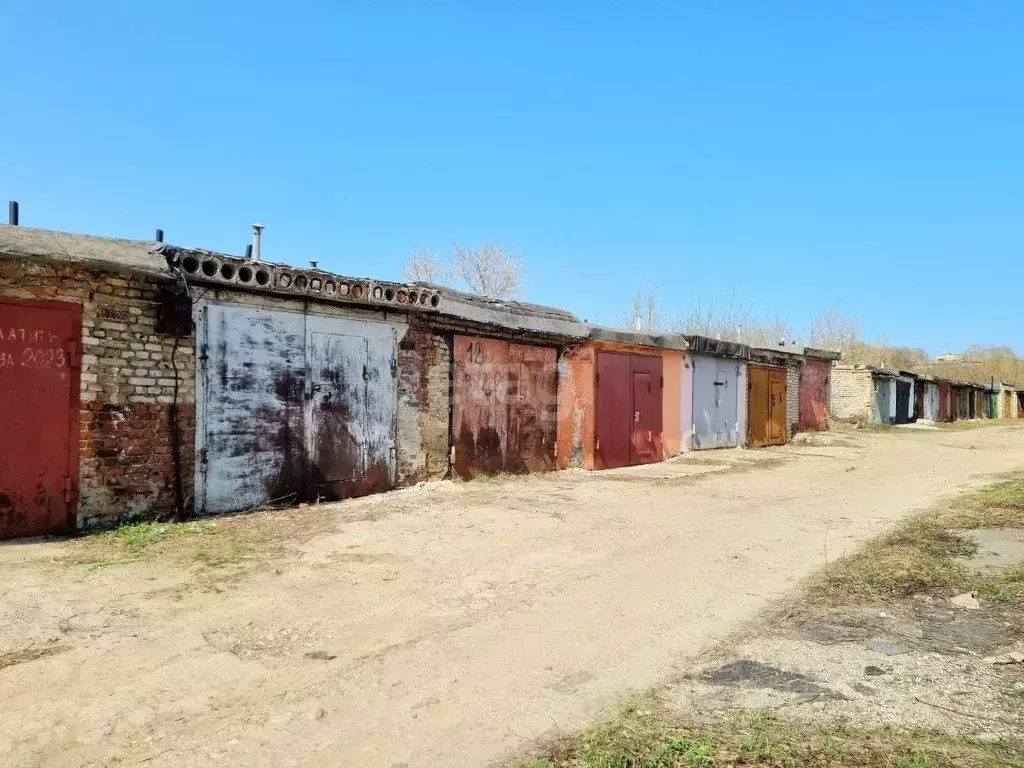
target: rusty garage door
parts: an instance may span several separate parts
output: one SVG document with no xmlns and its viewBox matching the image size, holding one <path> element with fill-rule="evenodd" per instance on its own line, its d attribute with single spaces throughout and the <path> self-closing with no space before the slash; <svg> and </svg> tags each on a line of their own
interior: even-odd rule
<svg viewBox="0 0 1024 768">
<path fill-rule="evenodd" d="M 663 362 L 661 357 L 617 352 L 599 351 L 597 355 L 595 386 L 596 411 L 595 416 L 595 467 L 609 468 L 661 461 L 662 457 Z"/>
<path fill-rule="evenodd" d="M 81 336 L 81 306 L 67 303 L 0 299 L 0 435 L 0 539 L 65 531 L 73 524 L 78 464 L 79 347 Z"/>
<path fill-rule="evenodd" d="M 827 403 L 830 369 L 829 361 L 810 359 L 803 361 L 800 369 L 799 386 L 799 431 L 823 431 L 828 429 L 827 410 Z"/>
<path fill-rule="evenodd" d="M 557 381 L 556 350 L 551 347 L 514 344 L 501 340 L 455 335 L 452 361 L 454 366 L 452 411 L 453 473 L 466 479 L 480 474 L 513 473 L 547 471 L 554 467 L 556 432 L 556 393 Z"/>
<path fill-rule="evenodd" d="M 778 368 L 749 364 L 748 369 L 748 446 L 755 447 L 786 444 L 786 370 Z"/>
<path fill-rule="evenodd" d="M 197 373 L 197 465 L 196 506 L 201 513 L 233 511 L 274 503 L 343 499 L 390 488 L 394 480 L 397 394 L 395 356 L 397 326 L 384 323 L 210 302 L 201 307 L 198 318 L 199 362 Z"/>
</svg>

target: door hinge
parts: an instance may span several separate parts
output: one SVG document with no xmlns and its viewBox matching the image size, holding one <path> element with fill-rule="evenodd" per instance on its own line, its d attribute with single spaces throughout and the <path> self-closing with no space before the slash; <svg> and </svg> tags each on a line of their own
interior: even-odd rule
<svg viewBox="0 0 1024 768">
<path fill-rule="evenodd" d="M 599 374 L 595 374 L 595 387 L 596 389 L 599 385 L 599 381 L 600 377 Z"/>
<path fill-rule="evenodd" d="M 660 376 L 660 386 L 663 390 L 664 387 L 664 375 Z"/>
<path fill-rule="evenodd" d="M 198 359 L 204 366 L 207 362 L 209 357 L 208 352 L 208 343 L 203 343 L 200 348 L 200 353 Z"/>
<path fill-rule="evenodd" d="M 62 485 L 64 493 L 64 499 L 65 503 L 73 503 L 75 496 L 75 491 L 73 482 L 70 475 L 65 475 L 62 479 Z"/>
<path fill-rule="evenodd" d="M 200 449 L 199 454 L 199 459 L 200 463 L 204 465 L 208 463 L 208 449 L 204 447 L 204 448 Z"/>
<path fill-rule="evenodd" d="M 596 451 L 600 451 L 600 438 L 598 437 L 595 442 L 595 449 Z"/>
</svg>

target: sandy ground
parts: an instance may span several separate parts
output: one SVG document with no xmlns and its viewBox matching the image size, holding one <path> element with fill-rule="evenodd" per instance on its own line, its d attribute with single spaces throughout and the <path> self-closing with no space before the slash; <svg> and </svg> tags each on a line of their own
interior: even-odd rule
<svg viewBox="0 0 1024 768">
<path fill-rule="evenodd" d="M 281 544 L 248 560 L 242 572 L 221 582 L 165 559 L 95 568 L 68 565 L 63 559 L 74 542 L 15 543 L 0 547 L 0 654 L 19 661 L 0 669 L 0 764 L 7 766 L 150 765 L 213 765 L 478 766 L 501 760 L 533 741 L 608 713 L 625 693 L 667 680 L 811 571 L 915 510 L 1006 470 L 1024 468 L 1024 431 L 996 427 L 962 432 L 842 434 L 779 449 L 705 453 L 657 465 L 602 473 L 569 472 L 525 478 L 437 484 L 343 504 L 232 520 L 281 526 Z"/>
</svg>

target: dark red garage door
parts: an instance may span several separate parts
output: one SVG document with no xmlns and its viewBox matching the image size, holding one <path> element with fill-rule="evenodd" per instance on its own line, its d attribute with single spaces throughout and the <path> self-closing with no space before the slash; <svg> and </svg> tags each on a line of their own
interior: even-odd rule
<svg viewBox="0 0 1024 768">
<path fill-rule="evenodd" d="M 596 422 L 595 467 L 610 468 L 660 461 L 662 457 L 662 361 L 660 357 L 617 352 L 602 352 L 597 353 L 596 390 Z"/>
<path fill-rule="evenodd" d="M 78 357 L 81 329 L 81 309 L 79 305 L 56 302 L 0 300 L 0 475 L 0 539 L 65 531 L 74 519 L 74 490 L 77 486 L 77 418 L 79 394 Z"/>
</svg>

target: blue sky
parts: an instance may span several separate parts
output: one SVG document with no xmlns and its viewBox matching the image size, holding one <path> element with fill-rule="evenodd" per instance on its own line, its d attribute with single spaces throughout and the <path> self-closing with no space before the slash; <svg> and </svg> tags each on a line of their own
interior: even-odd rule
<svg viewBox="0 0 1024 768">
<path fill-rule="evenodd" d="M 797 328 L 825 306 L 859 318 L 869 339 L 879 334 L 936 352 L 977 342 L 1011 344 L 1024 353 L 1024 325 L 1019 320 L 1024 271 L 1024 4 L 1018 2 L 776 2 L 772 0 L 668 2 L 83 3 L 0 0 L 0 62 L 4 75 L 0 146 L 0 197 L 21 200 L 23 224 L 144 239 L 159 225 L 171 242 L 239 253 L 249 239 L 252 220 L 265 223 L 265 257 L 300 263 L 312 258 L 339 272 L 398 279 L 403 260 L 419 246 L 447 254 L 454 243 L 499 242 L 523 257 L 526 297 L 607 322 L 620 320 L 641 280 L 659 285 L 667 311 L 683 310 L 693 299 L 737 295 L 762 315 L 782 314 Z"/>
</svg>

